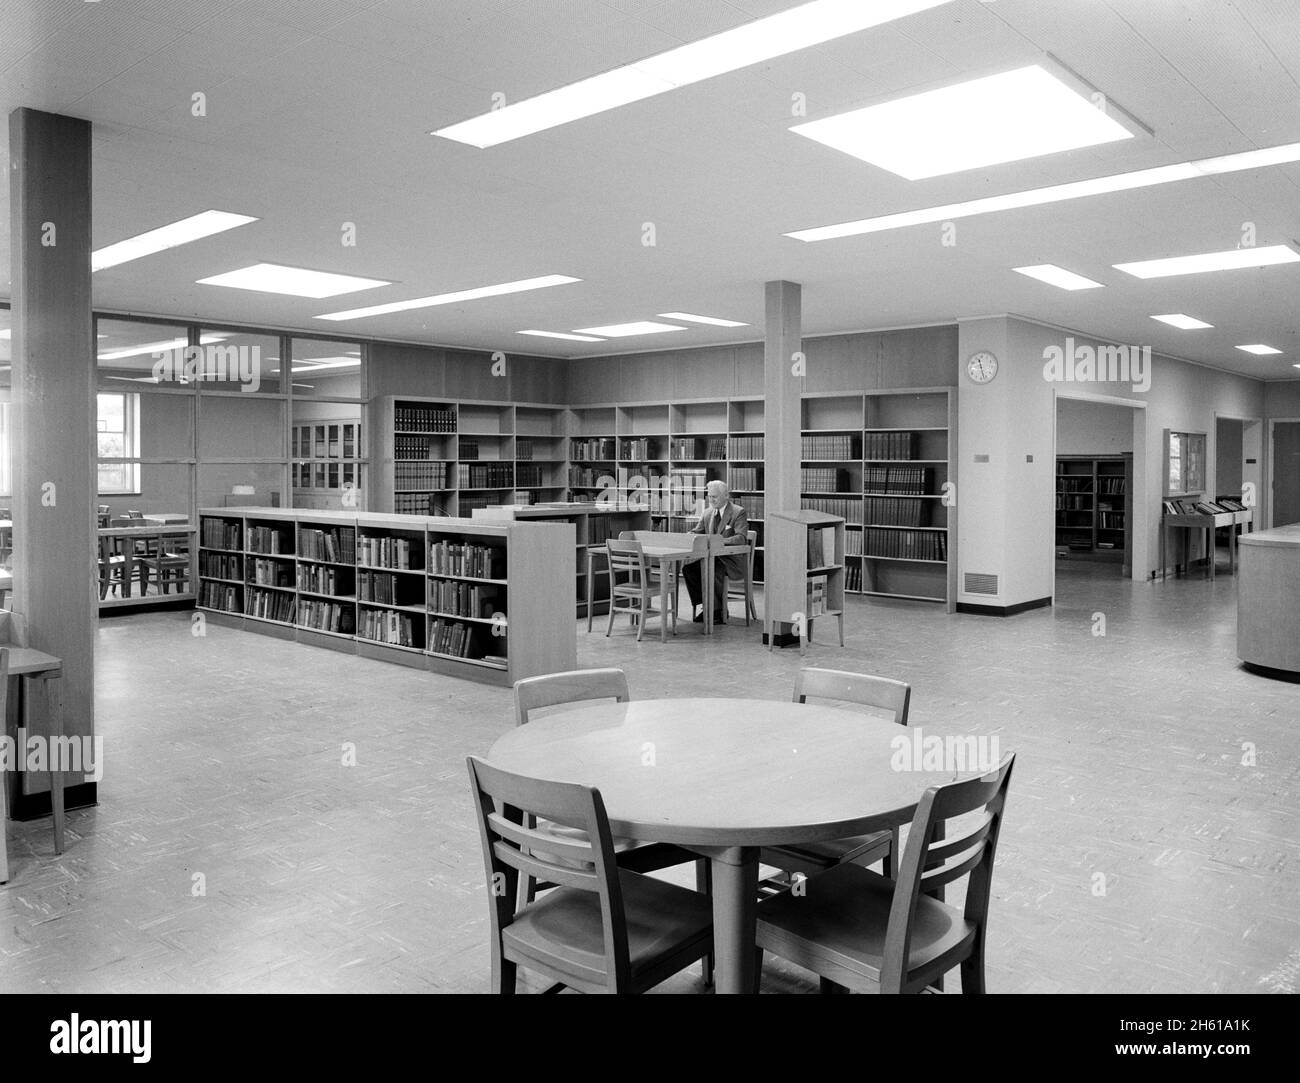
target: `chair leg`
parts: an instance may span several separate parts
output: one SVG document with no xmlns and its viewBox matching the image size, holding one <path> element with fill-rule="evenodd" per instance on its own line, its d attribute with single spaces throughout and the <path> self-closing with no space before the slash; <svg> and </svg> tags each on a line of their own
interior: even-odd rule
<svg viewBox="0 0 1300 1083">
<path fill-rule="evenodd" d="M 616 613 L 616 599 L 613 592 L 612 585 L 612 577 L 611 579 L 611 592 L 609 602 L 609 617 L 606 634 L 606 638 L 611 635 Z"/>
<path fill-rule="evenodd" d="M 960 964 L 960 970 L 961 990 L 962 994 L 986 994 L 983 960 L 983 944 L 978 938 L 971 955 Z"/>
<path fill-rule="evenodd" d="M 493 951 L 492 966 L 492 984 L 493 992 L 505 995 L 512 995 L 516 993 L 517 970 L 517 963 L 505 960 L 498 949 Z"/>
</svg>

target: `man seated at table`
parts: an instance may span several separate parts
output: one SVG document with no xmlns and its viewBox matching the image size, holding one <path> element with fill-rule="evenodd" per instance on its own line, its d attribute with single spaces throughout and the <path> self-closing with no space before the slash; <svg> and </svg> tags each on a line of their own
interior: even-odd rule
<svg viewBox="0 0 1300 1083">
<path fill-rule="evenodd" d="M 707 486 L 707 504 L 699 522 L 690 532 L 698 534 L 718 534 L 724 537 L 726 546 L 745 547 L 748 543 L 748 524 L 746 511 L 739 504 L 732 502 L 729 487 L 723 481 L 710 481 Z M 713 624 L 725 624 L 726 600 L 723 594 L 723 577 L 743 581 L 746 573 L 747 554 L 719 556 L 714 561 Z M 696 561 L 685 566 L 684 576 L 693 608 L 702 605 L 702 561 Z M 704 622 L 703 609 L 694 618 L 694 622 Z"/>
</svg>

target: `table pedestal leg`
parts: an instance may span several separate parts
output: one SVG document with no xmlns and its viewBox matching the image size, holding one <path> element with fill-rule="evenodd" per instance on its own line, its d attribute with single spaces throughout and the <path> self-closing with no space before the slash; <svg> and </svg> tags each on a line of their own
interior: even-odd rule
<svg viewBox="0 0 1300 1083">
<path fill-rule="evenodd" d="M 668 580 L 672 563 L 666 559 L 661 559 L 659 563 L 660 597 L 660 612 L 661 642 L 666 642 L 667 636 L 668 614 Z"/>
<path fill-rule="evenodd" d="M 714 918 L 715 992 L 722 994 L 753 993 L 756 977 L 755 970 L 756 917 L 759 849 L 751 847 L 729 847 L 710 851 Z"/>
<path fill-rule="evenodd" d="M 46 701 L 49 720 L 50 744 L 50 770 L 51 802 L 54 836 L 55 855 L 61 855 L 64 850 L 64 775 L 55 757 L 61 755 L 63 742 L 62 679 L 56 676 L 45 680 Z"/>
<path fill-rule="evenodd" d="M 704 567 L 701 579 L 703 585 L 704 635 L 711 635 L 713 630 L 714 572 L 714 560 L 711 550 L 704 560 Z"/>
</svg>

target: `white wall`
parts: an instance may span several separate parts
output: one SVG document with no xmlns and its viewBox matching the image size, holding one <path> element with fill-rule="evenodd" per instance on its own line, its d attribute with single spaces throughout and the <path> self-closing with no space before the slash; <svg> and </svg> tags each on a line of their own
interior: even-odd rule
<svg viewBox="0 0 1300 1083">
<path fill-rule="evenodd" d="M 1056 453 L 1060 455 L 1080 455 L 1099 456 L 1129 453 L 1133 451 L 1133 412 L 1131 408 L 1108 403 L 1102 403 L 1057 397 L 1057 420 Z"/>
</svg>

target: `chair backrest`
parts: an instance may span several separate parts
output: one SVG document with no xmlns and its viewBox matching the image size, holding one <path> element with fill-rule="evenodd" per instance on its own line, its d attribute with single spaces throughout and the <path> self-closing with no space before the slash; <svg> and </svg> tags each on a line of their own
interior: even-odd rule
<svg viewBox="0 0 1300 1083">
<path fill-rule="evenodd" d="M 143 519 L 143 512 L 140 510 L 128 510 L 126 514 L 127 518 L 132 519 Z"/>
<path fill-rule="evenodd" d="M 808 697 L 842 701 L 870 707 L 893 715 L 893 721 L 901 725 L 907 725 L 910 703 L 910 685 L 897 680 L 853 672 L 807 667 L 797 673 L 792 702 L 805 703 Z"/>
<path fill-rule="evenodd" d="M 502 952 L 501 934 L 529 904 L 519 907 L 518 881 L 520 874 L 561 886 L 598 894 L 605 952 L 598 967 L 567 959 L 565 984 L 586 991 L 624 989 L 631 978 L 625 912 L 609 823 L 599 790 L 578 785 L 538 779 L 507 772 L 471 756 L 468 761 L 485 863 L 494 954 Z M 533 827 L 538 818 L 584 831 L 585 838 L 563 836 Z"/>
<path fill-rule="evenodd" d="M 881 993 L 914 992 L 924 988 L 953 964 L 934 963 L 907 970 L 912 928 L 919 898 L 969 875 L 963 915 L 975 928 L 976 945 L 982 950 L 996 849 L 1015 754 L 1008 754 L 990 775 L 929 788 L 923 795 L 910 828 L 893 897 L 885 941 L 880 978 Z M 947 820 L 977 811 L 982 812 L 975 826 L 950 837 L 943 828 Z"/>
<path fill-rule="evenodd" d="M 110 505 L 97 505 L 99 515 L 108 515 L 110 511 Z"/>
<path fill-rule="evenodd" d="M 607 543 L 608 559 L 612 583 L 617 583 L 619 574 L 624 575 L 629 582 L 645 583 L 646 577 L 646 567 L 642 544 L 636 541 L 610 539 Z"/>
<path fill-rule="evenodd" d="M 562 672 L 523 679 L 513 685 L 517 726 L 528 722 L 530 711 L 546 707 L 599 699 L 611 698 L 618 702 L 628 702 L 630 698 L 625 672 L 616 668 L 605 668 Z"/>
</svg>

